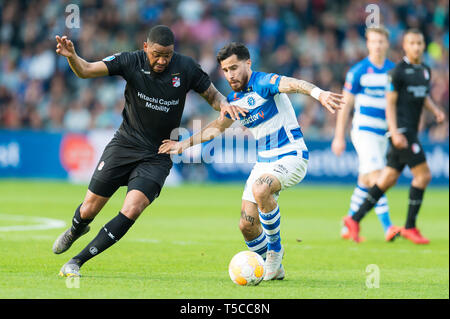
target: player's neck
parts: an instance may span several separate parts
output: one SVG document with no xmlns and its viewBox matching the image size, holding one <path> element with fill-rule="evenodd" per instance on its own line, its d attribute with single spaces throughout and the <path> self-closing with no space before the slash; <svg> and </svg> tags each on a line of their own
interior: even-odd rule
<svg viewBox="0 0 450 319">
<path fill-rule="evenodd" d="M 368 58 L 370 62 L 374 65 L 379 68 L 382 68 L 384 64 L 385 60 L 385 56 L 375 56 L 369 55 Z"/>
<path fill-rule="evenodd" d="M 244 87 L 247 87 L 249 82 L 250 82 L 250 80 L 252 75 L 252 71 L 251 68 L 248 74 L 247 81 L 247 82 Z"/>
<path fill-rule="evenodd" d="M 421 64 L 422 60 L 421 57 L 415 58 L 415 59 L 411 57 L 408 57 L 406 54 L 404 58 L 407 63 L 412 64 Z"/>
</svg>

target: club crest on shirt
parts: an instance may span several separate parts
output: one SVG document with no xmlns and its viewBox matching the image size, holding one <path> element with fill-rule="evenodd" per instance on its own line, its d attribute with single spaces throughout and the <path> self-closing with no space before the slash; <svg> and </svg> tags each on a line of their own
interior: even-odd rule
<svg viewBox="0 0 450 319">
<path fill-rule="evenodd" d="M 420 151 L 420 147 L 417 143 L 413 143 L 412 146 L 412 150 L 414 154 L 418 154 Z"/>
<path fill-rule="evenodd" d="M 250 97 L 247 98 L 247 102 L 249 106 L 254 106 L 255 104 L 255 100 L 254 98 L 250 96 Z"/>
<path fill-rule="evenodd" d="M 425 80 L 428 80 L 430 76 L 428 70 L 426 69 L 424 69 L 424 76 Z"/>
<path fill-rule="evenodd" d="M 179 87 L 180 85 L 180 78 L 177 76 L 176 76 L 172 78 L 172 83 L 173 87 Z"/>
</svg>

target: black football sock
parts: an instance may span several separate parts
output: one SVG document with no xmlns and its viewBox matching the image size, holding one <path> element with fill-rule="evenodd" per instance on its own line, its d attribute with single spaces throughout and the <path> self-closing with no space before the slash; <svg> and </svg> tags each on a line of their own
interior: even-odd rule
<svg viewBox="0 0 450 319">
<path fill-rule="evenodd" d="M 80 266 L 88 260 L 95 256 L 99 254 L 120 240 L 134 223 L 134 220 L 130 219 L 124 215 L 120 211 L 119 214 L 111 220 L 104 226 L 102 228 L 94 239 L 76 256 L 72 258 L 76 263 Z"/>
<path fill-rule="evenodd" d="M 375 206 L 379 199 L 383 196 L 384 192 L 378 188 L 379 187 L 375 184 L 372 188 L 369 189 L 367 196 L 363 203 L 361 205 L 359 209 L 351 218 L 357 222 L 358 222 Z"/>
<path fill-rule="evenodd" d="M 85 219 L 81 218 L 80 212 L 80 208 L 82 204 L 80 204 L 77 208 L 75 212 L 74 216 L 72 220 L 71 232 L 76 235 L 77 235 L 81 234 L 89 223 L 91 223 L 93 219 Z"/>
<path fill-rule="evenodd" d="M 405 226 L 406 229 L 411 228 L 415 228 L 416 226 L 416 220 L 419 210 L 421 206 L 424 193 L 425 189 L 420 189 L 413 186 L 410 187 L 409 196 L 409 202 L 407 218 Z"/>
</svg>

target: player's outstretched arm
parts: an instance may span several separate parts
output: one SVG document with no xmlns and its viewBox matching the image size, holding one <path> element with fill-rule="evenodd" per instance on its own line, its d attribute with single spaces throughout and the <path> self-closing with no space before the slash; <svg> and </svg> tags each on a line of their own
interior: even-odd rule
<svg viewBox="0 0 450 319">
<path fill-rule="evenodd" d="M 244 109 L 234 105 L 230 105 L 227 101 L 225 97 L 218 91 L 212 83 L 211 84 L 208 89 L 204 92 L 200 94 L 215 110 L 220 112 L 220 118 L 223 119 L 226 113 L 234 120 L 240 120 L 239 114 L 245 117 L 248 111 Z"/>
<path fill-rule="evenodd" d="M 163 140 L 161 145 L 160 145 L 158 153 L 167 154 L 181 154 L 185 150 L 192 146 L 211 140 L 223 133 L 225 129 L 231 126 L 234 121 L 230 119 L 226 117 L 222 118 L 219 118 L 209 124 L 199 132 L 193 135 L 188 139 L 179 142 L 171 140 Z"/>
<path fill-rule="evenodd" d="M 335 131 L 335 135 L 331 146 L 332 150 L 335 155 L 340 156 L 346 147 L 345 138 L 345 131 L 350 112 L 354 105 L 354 95 L 349 92 L 344 90 L 343 93 L 344 104 L 341 110 L 339 110 L 337 115 Z"/>
<path fill-rule="evenodd" d="M 63 56 L 67 58 L 69 64 L 72 70 L 78 77 L 83 78 L 90 78 L 108 75 L 108 70 L 105 63 L 101 61 L 93 62 L 91 63 L 86 61 L 80 57 L 76 54 L 73 42 L 66 37 L 68 36 L 56 36 L 57 45 L 56 48 L 56 53 Z"/>
<path fill-rule="evenodd" d="M 341 104 L 345 103 L 343 100 L 343 96 L 344 95 L 322 90 L 313 84 L 306 81 L 284 76 L 282 76 L 280 80 L 279 87 L 279 93 L 299 93 L 312 96 L 316 99 L 327 109 L 332 113 L 335 113 L 335 110 L 341 109 Z"/>
<path fill-rule="evenodd" d="M 430 96 L 427 96 L 425 99 L 424 104 L 425 108 L 432 112 L 436 119 L 437 123 L 442 123 L 445 119 L 445 114 L 432 100 Z"/>
</svg>

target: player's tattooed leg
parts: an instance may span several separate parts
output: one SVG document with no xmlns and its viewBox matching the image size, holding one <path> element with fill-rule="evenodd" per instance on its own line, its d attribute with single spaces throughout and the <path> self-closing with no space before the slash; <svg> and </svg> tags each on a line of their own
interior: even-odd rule
<svg viewBox="0 0 450 319">
<path fill-rule="evenodd" d="M 241 212 L 241 219 L 242 219 L 250 223 L 251 223 L 252 226 L 254 226 L 255 218 L 246 214 L 246 213 L 243 209 Z"/>
<path fill-rule="evenodd" d="M 269 176 L 265 176 L 258 178 L 255 183 L 258 185 L 266 184 L 270 187 L 271 186 L 273 182 L 273 178 Z"/>
</svg>

